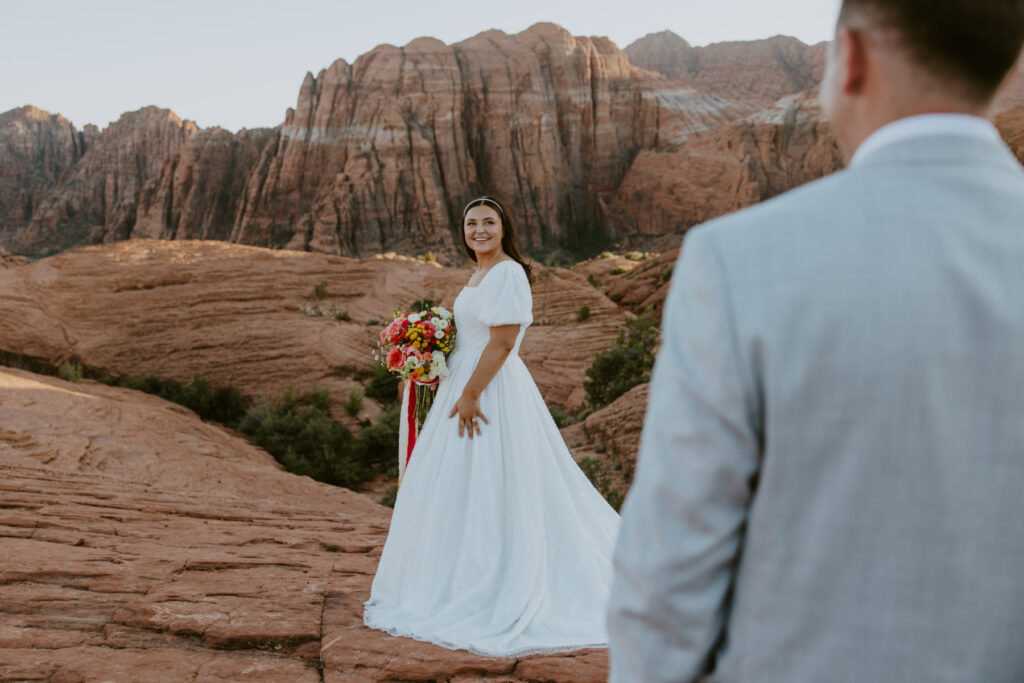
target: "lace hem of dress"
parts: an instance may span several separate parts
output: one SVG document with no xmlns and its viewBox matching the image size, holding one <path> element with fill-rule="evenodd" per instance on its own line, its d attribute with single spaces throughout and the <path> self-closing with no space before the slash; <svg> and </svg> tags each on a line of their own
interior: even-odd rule
<svg viewBox="0 0 1024 683">
<path fill-rule="evenodd" d="M 490 651 L 439 639 L 431 639 L 420 636 L 399 627 L 392 627 L 376 624 L 364 606 L 363 622 L 367 627 L 386 632 L 393 636 L 408 637 L 418 641 L 434 644 L 452 650 L 461 650 L 482 656 L 508 658 L 513 658 L 537 654 L 547 654 L 560 653 L 584 649 L 608 649 L 608 643 L 579 644 L 559 646 L 522 648 L 505 652 Z"/>
</svg>

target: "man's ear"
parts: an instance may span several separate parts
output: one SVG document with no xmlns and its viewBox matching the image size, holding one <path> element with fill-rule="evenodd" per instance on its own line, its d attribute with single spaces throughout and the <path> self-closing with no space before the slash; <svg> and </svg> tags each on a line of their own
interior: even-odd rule
<svg viewBox="0 0 1024 683">
<path fill-rule="evenodd" d="M 866 42 L 863 35 L 859 30 L 848 27 L 841 27 L 836 38 L 839 55 L 843 68 L 841 88 L 844 93 L 849 95 L 861 93 L 865 86 L 869 68 Z"/>
</svg>

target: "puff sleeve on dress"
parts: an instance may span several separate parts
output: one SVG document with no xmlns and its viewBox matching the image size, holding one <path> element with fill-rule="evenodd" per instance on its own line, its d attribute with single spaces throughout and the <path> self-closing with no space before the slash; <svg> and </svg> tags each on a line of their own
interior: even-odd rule
<svg viewBox="0 0 1024 683">
<path fill-rule="evenodd" d="M 489 326 L 515 324 L 528 325 L 532 323 L 532 297 L 529 281 L 525 271 L 519 263 L 513 260 L 507 260 L 492 266 L 480 284 L 480 321 Z"/>
</svg>

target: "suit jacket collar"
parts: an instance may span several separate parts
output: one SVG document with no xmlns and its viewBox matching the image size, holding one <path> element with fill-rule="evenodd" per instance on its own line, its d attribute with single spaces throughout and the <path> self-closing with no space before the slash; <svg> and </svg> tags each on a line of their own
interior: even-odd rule
<svg viewBox="0 0 1024 683">
<path fill-rule="evenodd" d="M 913 137 L 896 140 L 876 149 L 849 167 L 850 171 L 896 165 L 979 164 L 1001 167 L 1014 173 L 1024 173 L 1024 169 L 1004 142 L 967 134 L 948 133 Z"/>
</svg>

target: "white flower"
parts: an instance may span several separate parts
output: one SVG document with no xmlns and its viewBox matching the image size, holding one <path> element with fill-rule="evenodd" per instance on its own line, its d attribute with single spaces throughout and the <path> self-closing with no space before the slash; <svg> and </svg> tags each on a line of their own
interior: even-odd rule
<svg viewBox="0 0 1024 683">
<path fill-rule="evenodd" d="M 435 313 L 441 317 L 447 319 L 452 317 L 452 313 L 443 307 L 438 306 L 430 309 Z"/>
<path fill-rule="evenodd" d="M 421 321 L 421 319 L 420 315 L 416 313 L 412 313 L 407 316 L 408 319 L 410 323 L 416 323 Z"/>
<path fill-rule="evenodd" d="M 442 339 L 445 335 L 445 333 L 443 329 L 436 329 L 435 333 L 434 334 L 435 338 L 440 339 Z"/>
<path fill-rule="evenodd" d="M 439 351 L 435 351 L 432 353 L 431 366 L 428 376 L 431 379 L 441 376 L 447 376 L 449 373 L 443 353 Z"/>
</svg>

